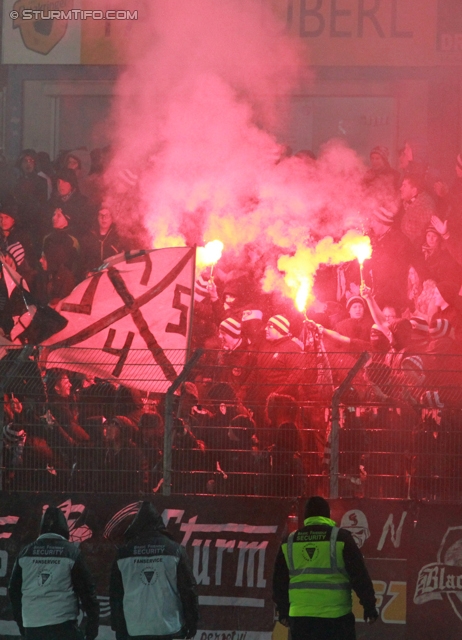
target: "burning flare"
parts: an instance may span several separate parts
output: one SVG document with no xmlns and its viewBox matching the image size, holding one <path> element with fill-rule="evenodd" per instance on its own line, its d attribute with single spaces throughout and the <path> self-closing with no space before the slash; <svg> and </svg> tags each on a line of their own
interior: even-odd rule
<svg viewBox="0 0 462 640">
<path fill-rule="evenodd" d="M 294 255 L 280 257 L 278 261 L 278 271 L 271 269 L 266 270 L 263 288 L 266 292 L 278 289 L 285 295 L 294 300 L 298 310 L 303 312 L 313 300 L 312 289 L 315 274 L 320 264 L 327 264 L 336 265 L 358 259 L 361 269 L 365 260 L 372 256 L 370 237 L 361 235 L 357 230 L 349 230 L 337 244 L 331 237 L 325 237 L 312 247 L 303 246 L 298 248 Z"/>
<path fill-rule="evenodd" d="M 197 257 L 196 259 L 198 268 L 202 268 L 208 266 L 214 266 L 219 260 L 221 258 L 224 247 L 223 243 L 219 240 L 214 240 L 209 242 L 203 247 L 197 247 Z"/>
<path fill-rule="evenodd" d="M 306 311 L 309 296 L 311 287 L 309 282 L 307 278 L 302 280 L 296 295 L 295 301 L 297 309 L 302 313 Z"/>
<path fill-rule="evenodd" d="M 355 239 L 354 237 L 349 241 L 349 246 L 353 255 L 358 261 L 360 265 L 363 265 L 365 260 L 369 259 L 372 254 L 372 248 L 369 236 L 362 236 L 358 235 Z"/>
</svg>

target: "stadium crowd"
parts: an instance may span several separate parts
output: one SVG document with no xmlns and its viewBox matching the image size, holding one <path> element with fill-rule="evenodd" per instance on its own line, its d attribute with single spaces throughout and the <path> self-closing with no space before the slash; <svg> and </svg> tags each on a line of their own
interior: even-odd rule
<svg viewBox="0 0 462 640">
<path fill-rule="evenodd" d="M 343 402 L 355 410 L 345 412 L 343 422 L 355 432 L 354 443 L 344 441 L 343 474 L 357 486 L 365 476 L 365 459 L 390 476 L 404 478 L 419 476 L 458 478 L 457 463 L 462 387 L 462 189 L 462 154 L 456 157 L 454 183 L 447 186 L 421 154 L 418 144 L 407 143 L 400 153 L 398 170 L 390 166 L 388 148 L 379 145 L 370 152 L 370 167 L 364 176 L 364 194 L 380 194 L 367 222 L 373 250 L 361 276 L 357 261 L 334 266 L 320 265 L 314 285 L 316 302 L 304 315 L 295 311 L 293 302 L 275 293 L 263 293 L 261 283 L 266 268 L 276 256 L 252 244 L 245 245 L 238 260 L 225 255 L 212 272 L 206 268 L 196 279 L 192 348 L 202 347 L 205 353 L 176 398 L 174 414 L 174 491 L 298 496 L 306 491 L 306 475 L 322 474 L 329 462 L 329 408 L 333 392 L 364 350 L 371 355 Z M 160 490 L 164 441 L 163 397 L 146 398 L 110 381 L 88 379 L 66 370 L 49 369 L 43 379 L 36 364 L 29 363 L 5 390 L 3 431 L 5 486 L 22 489 L 41 488 L 143 492 Z M 64 151 L 53 164 L 46 153 L 25 149 L 12 169 L 4 161 L 0 169 L 0 250 L 3 261 L 24 279 L 34 300 L 43 307 L 54 307 L 89 273 L 111 256 L 134 247 L 117 230 L 117 214 L 104 198 L 104 172 L 110 156 L 110 149 Z M 5 337 L 12 337 L 15 320 L 23 312 L 24 296 L 9 293 L 5 277 L 0 278 L 0 328 Z M 305 162 L 317 162 L 311 153 L 299 152 Z M 124 178 L 135 188 L 136 176 L 129 172 Z M 418 495 L 429 493 L 421 481 Z M 409 493 L 409 481 L 397 491 Z"/>
</svg>

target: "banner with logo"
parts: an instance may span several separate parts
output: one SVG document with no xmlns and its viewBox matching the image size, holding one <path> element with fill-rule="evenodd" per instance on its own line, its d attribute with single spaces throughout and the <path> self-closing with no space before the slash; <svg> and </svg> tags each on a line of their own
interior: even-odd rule
<svg viewBox="0 0 462 640">
<path fill-rule="evenodd" d="M 431 66 L 462 63 L 462 6 L 459 0 L 378 0 L 368 2 L 361 0 L 263 0 L 270 4 L 281 21 L 282 28 L 305 44 L 307 63 L 317 66 Z M 143 2 L 139 0 L 100 0 L 96 3 L 92 0 L 3 0 L 3 48 L 2 63 L 10 64 L 122 64 L 126 61 L 125 45 L 136 30 L 136 22 L 143 19 Z M 226 24 L 222 31 L 225 38 Z"/>
<path fill-rule="evenodd" d="M 332 518 L 340 525 L 350 530 L 361 549 L 374 585 L 380 617 L 374 626 L 365 627 L 362 608 L 354 597 L 354 607 L 358 636 L 373 640 L 436 639 L 459 640 L 462 628 L 462 507 L 458 505 L 431 505 L 412 502 L 353 500 L 330 501 Z M 274 609 L 271 598 L 271 584 L 274 561 L 293 509 L 292 501 L 278 499 L 199 497 L 185 496 L 156 496 L 153 501 L 175 539 L 186 547 L 198 584 L 201 619 L 197 640 L 269 640 L 274 626 Z M 68 519 L 72 542 L 80 543 L 96 580 L 101 610 L 101 627 L 99 639 L 114 638 L 110 625 L 108 591 L 109 570 L 114 557 L 114 545 L 122 543 L 123 533 L 139 507 L 135 496 L 82 494 L 1 494 L 0 505 L 0 637 L 18 635 L 7 600 L 7 586 L 14 560 L 22 547 L 37 537 L 41 514 L 47 505 L 60 506 Z M 300 513 L 304 505 L 300 500 Z"/>
<path fill-rule="evenodd" d="M 211 497 L 156 497 L 153 501 L 175 539 L 185 547 L 190 558 L 198 585 L 200 622 L 197 640 L 269 640 L 274 626 L 274 607 L 271 599 L 273 566 L 291 507 L 290 501 L 274 499 L 231 499 Z M 69 524 L 71 541 L 80 544 L 96 581 L 101 610 L 101 625 L 98 640 L 116 637 L 110 629 L 110 616 L 108 590 L 110 569 L 114 558 L 114 545 L 122 543 L 124 532 L 136 513 L 139 505 L 134 496 L 74 495 L 1 494 L 0 504 L 0 637 L 19 634 L 12 617 L 7 598 L 7 586 L 15 558 L 22 547 L 36 538 L 42 511 L 49 505 L 58 506 L 63 510 Z"/>
<path fill-rule="evenodd" d="M 382 640 L 386 639 L 403 640 L 406 636 L 407 559 L 411 553 L 416 505 L 408 501 L 349 499 L 331 501 L 331 516 L 339 526 L 348 529 L 354 538 L 364 557 L 373 582 L 380 617 L 373 626 L 367 628 L 367 635 L 361 636 L 366 630 L 363 618 L 364 612 L 357 597 L 353 593 L 353 610 L 357 623 L 358 637 L 366 637 L 370 640 Z"/>
<path fill-rule="evenodd" d="M 441 638 L 448 640 L 456 640 L 462 636 L 462 507 L 458 505 L 430 505 L 422 504 L 420 508 L 416 526 L 414 550 L 409 560 L 408 618 L 409 636 L 423 640 Z"/>
<path fill-rule="evenodd" d="M 81 21 L 73 19 L 42 19 L 41 12 L 48 12 L 52 10 L 62 11 L 67 15 L 71 10 L 80 8 L 80 0 L 3 0 L 2 41 L 2 64 L 79 64 L 81 58 L 80 54 L 81 44 Z"/>
<path fill-rule="evenodd" d="M 116 380 L 123 379 L 125 385 L 149 392 L 165 392 L 184 366 L 190 328 L 195 257 L 195 248 L 168 248 L 149 251 L 137 251 L 112 257 L 99 270 L 79 284 L 68 297 L 59 302 L 56 309 L 68 322 L 66 327 L 42 343 L 42 359 L 47 368 L 58 367 L 80 372 L 90 376 Z"/>
<path fill-rule="evenodd" d="M 196 640 L 270 640 L 274 624 L 274 606 L 271 598 L 274 561 L 294 507 L 292 501 L 280 499 L 156 496 L 153 501 L 175 539 L 184 545 L 190 557 L 198 587 L 201 620 Z M 108 589 L 109 574 L 114 555 L 114 545 L 122 543 L 123 533 L 136 512 L 139 504 L 134 496 L 71 494 L 3 494 L 0 501 L 0 636 L 17 633 L 8 605 L 6 588 L 15 557 L 23 546 L 37 537 L 41 514 L 47 505 L 60 506 L 66 516 L 70 528 L 71 540 L 81 545 L 96 580 L 101 608 L 101 626 L 99 639 L 114 638 L 110 627 Z M 414 522 L 413 504 L 392 501 L 339 500 L 331 502 L 333 518 L 351 531 L 361 548 L 374 583 L 381 617 L 373 627 L 367 628 L 367 637 L 371 639 L 392 640 L 405 638 L 406 622 L 406 555 Z M 354 611 L 357 619 L 358 637 L 366 631 L 362 608 L 355 598 Z M 303 514 L 304 501 L 300 501 L 300 510 Z"/>
</svg>

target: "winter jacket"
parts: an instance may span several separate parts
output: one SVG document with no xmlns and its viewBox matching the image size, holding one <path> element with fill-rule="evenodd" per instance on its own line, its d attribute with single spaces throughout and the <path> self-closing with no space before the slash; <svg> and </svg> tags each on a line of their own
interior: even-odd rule
<svg viewBox="0 0 462 640">
<path fill-rule="evenodd" d="M 80 549 L 68 541 L 69 531 L 66 519 L 59 508 L 51 507 L 45 512 L 41 526 L 41 535 L 32 543 L 26 546 L 20 553 L 14 565 L 9 585 L 9 594 L 15 620 L 24 636 L 24 628 L 31 629 L 57 625 L 77 620 L 79 611 L 79 601 L 87 616 L 86 638 L 91 639 L 96 638 L 98 631 L 99 607 L 92 577 L 87 567 Z"/>
<path fill-rule="evenodd" d="M 82 269 L 84 273 L 97 268 L 108 258 L 124 251 L 128 248 L 127 243 L 122 241 L 118 234 L 115 225 L 111 225 L 109 230 L 104 236 L 100 235 L 97 229 L 91 230 L 87 235 L 83 236 L 81 241 L 82 263 Z"/>
<path fill-rule="evenodd" d="M 255 397 L 265 399 L 269 394 L 274 392 L 291 395 L 296 398 L 299 396 L 299 385 L 308 382 L 304 374 L 311 376 L 313 368 L 307 367 L 307 354 L 303 353 L 300 347 L 290 335 L 275 341 L 266 341 L 261 350 L 257 355 L 255 366 L 247 381 L 249 389 L 248 399 Z"/>
<path fill-rule="evenodd" d="M 112 568 L 110 582 L 110 600 L 112 629 L 116 631 L 117 640 L 123 640 L 127 638 L 147 637 L 164 638 L 192 637 L 197 630 L 198 614 L 198 601 L 195 588 L 196 584 L 185 549 L 180 545 L 173 541 L 165 529 L 162 519 L 150 503 L 144 503 L 125 535 L 127 544 L 118 549 L 117 556 Z"/>
</svg>

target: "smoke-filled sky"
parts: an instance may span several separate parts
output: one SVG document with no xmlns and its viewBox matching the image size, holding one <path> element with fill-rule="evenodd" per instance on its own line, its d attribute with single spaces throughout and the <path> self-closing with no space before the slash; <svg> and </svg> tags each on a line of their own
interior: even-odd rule
<svg viewBox="0 0 462 640">
<path fill-rule="evenodd" d="M 293 253 L 312 237 L 340 236 L 366 213 L 372 203 L 366 203 L 361 182 L 365 167 L 355 153 L 337 141 L 329 141 L 315 164 L 296 157 L 284 157 L 284 146 L 271 133 L 285 113 L 284 100 L 315 76 L 302 63 L 301 44 L 284 33 L 283 26 L 271 12 L 269 0 L 177 0 L 149 2 L 129 34 L 129 65 L 119 78 L 114 113 L 114 157 L 109 173 L 112 194 L 127 188 L 120 172 L 130 171 L 130 189 L 126 195 L 118 222 L 122 232 L 136 235 L 142 221 L 149 232 L 151 245 L 157 247 L 206 242 L 217 238 L 223 241 L 226 250 L 239 250 L 245 243 L 256 242 L 263 248 L 273 244 Z"/>
</svg>

